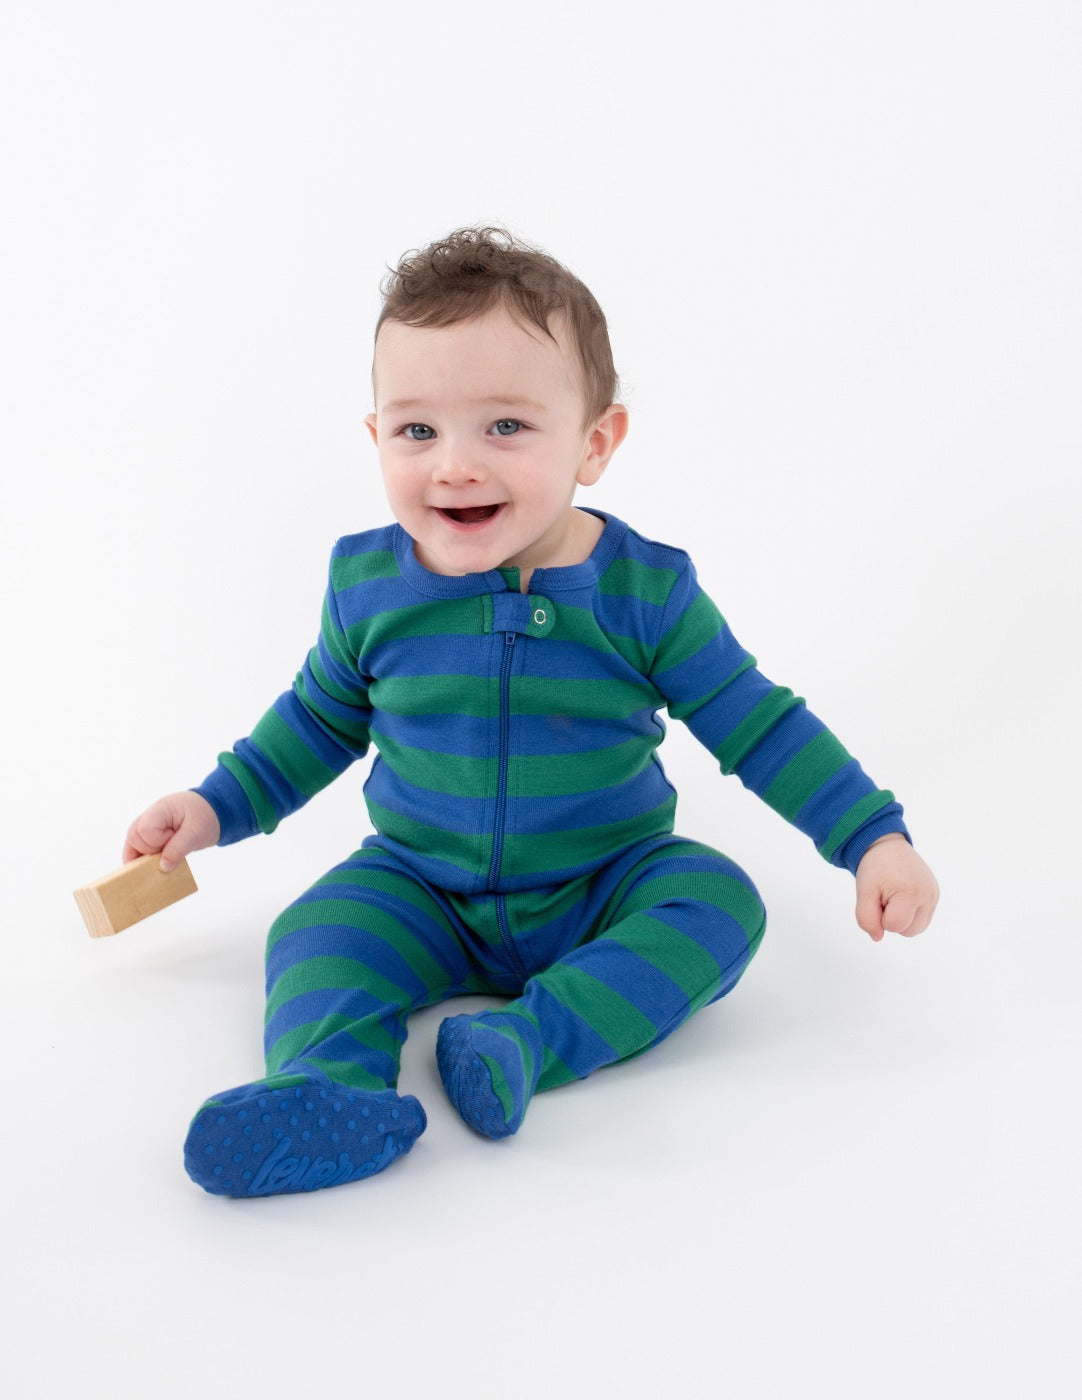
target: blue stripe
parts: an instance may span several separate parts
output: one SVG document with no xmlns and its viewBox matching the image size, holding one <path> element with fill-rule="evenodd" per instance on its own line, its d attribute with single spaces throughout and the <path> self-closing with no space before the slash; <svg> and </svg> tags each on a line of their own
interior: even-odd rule
<svg viewBox="0 0 1082 1400">
<path fill-rule="evenodd" d="M 737 686 L 741 677 L 758 675 L 752 668 L 755 660 L 735 639 L 726 626 L 717 635 L 686 660 L 665 671 L 653 673 L 652 678 L 659 691 L 667 697 L 671 705 L 684 706 L 709 696 L 728 680 L 730 690 Z M 769 689 L 774 689 L 772 683 L 765 682 Z"/>
<path fill-rule="evenodd" d="M 650 762 L 643 771 L 626 783 L 565 796 L 529 797 L 516 795 L 509 820 L 509 828 L 517 835 L 533 835 L 586 829 L 613 822 L 640 818 L 672 800 L 675 792 L 658 763 Z"/>
<path fill-rule="evenodd" d="M 234 747 L 233 752 L 254 776 L 266 793 L 277 816 L 280 817 L 297 809 L 306 801 L 305 795 L 292 785 L 270 758 L 250 739 L 241 739 Z"/>
<path fill-rule="evenodd" d="M 364 838 L 362 846 L 388 852 L 397 859 L 408 862 L 415 876 L 424 882 L 455 893 L 477 893 L 485 890 L 485 878 L 488 868 L 488 862 L 484 862 L 484 870 L 466 870 L 450 861 L 444 860 L 435 855 L 418 852 L 385 834 L 381 833 Z"/>
<path fill-rule="evenodd" d="M 354 746 L 327 732 L 317 717 L 308 710 L 295 692 L 286 692 L 276 702 L 273 708 L 279 717 L 313 755 L 328 768 L 340 775 L 357 758 L 367 751 L 368 743 L 362 740 Z M 351 723 L 358 722 L 360 717 L 357 711 L 347 711 Z M 344 707 L 334 706 L 340 712 Z M 328 702 L 327 709 L 335 703 Z M 321 708 L 325 702 L 321 699 Z"/>
<path fill-rule="evenodd" d="M 351 989 L 316 989 L 300 994 L 282 1004 L 267 1022 L 264 1031 L 264 1044 L 269 1048 L 284 1035 L 333 1014 L 345 1014 L 355 1019 L 382 1014 L 388 1009 L 385 1003 L 359 986 Z"/>
<path fill-rule="evenodd" d="M 491 818 L 493 799 L 444 794 L 411 784 L 393 771 L 388 763 L 379 756 L 373 765 L 364 789 L 366 799 L 418 823 L 463 836 L 474 836 L 486 831 L 486 816 Z"/>
<path fill-rule="evenodd" d="M 515 716 L 512 720 L 511 752 L 518 756 L 568 755 L 578 753 L 589 754 L 624 743 L 635 738 L 648 740 L 652 749 L 664 736 L 665 728 L 652 705 L 631 713 L 625 718 L 576 718 L 572 724 L 565 715 L 543 715 Z"/>
<path fill-rule="evenodd" d="M 714 751 L 724 739 L 755 707 L 759 702 L 773 691 L 774 686 L 756 670 L 749 669 L 742 672 L 722 688 L 718 689 L 723 677 L 720 670 L 712 688 L 718 692 L 702 703 L 686 721 L 694 734 L 710 751 Z M 696 697 L 689 697 L 678 703 L 693 704 Z M 676 706 L 678 702 L 674 700 L 670 704 Z"/>
<path fill-rule="evenodd" d="M 734 966 L 744 966 L 750 957 L 749 939 L 741 923 L 723 907 L 689 896 L 687 900 L 676 903 L 670 900 L 646 911 L 652 919 L 666 924 L 698 945 L 716 963 L 719 978 Z M 745 877 L 744 883 L 750 884 Z"/>
<path fill-rule="evenodd" d="M 603 620 L 603 629 L 607 635 L 621 637 L 652 649 L 659 630 L 664 609 L 664 604 L 655 604 L 634 595 L 621 595 L 601 594 L 596 609 L 598 617 Z"/>
<path fill-rule="evenodd" d="M 493 670 L 495 643 L 493 634 L 441 633 L 420 637 L 391 638 L 367 647 L 364 661 L 369 674 L 375 677 L 395 677 L 456 676 L 487 677 Z"/>
<path fill-rule="evenodd" d="M 428 986 L 394 947 L 363 927 L 364 906 L 357 905 L 357 926 L 335 923 L 316 923 L 280 937 L 268 954 L 266 968 L 268 996 L 286 972 L 314 958 L 335 957 L 357 963 L 357 983 L 363 983 L 367 971 L 373 972 L 413 995 L 428 992 Z"/>
<path fill-rule="evenodd" d="M 329 680 L 346 692 L 355 691 L 362 682 L 355 665 L 348 668 L 339 662 L 330 652 L 326 638 L 321 632 L 315 647 L 321 665 Z M 302 672 L 313 688 L 313 693 L 318 695 L 329 707 L 341 703 L 330 697 L 315 678 L 311 668 L 310 654 L 303 665 Z M 348 705 L 343 705 L 343 711 L 348 713 L 352 707 Z"/>
<path fill-rule="evenodd" d="M 545 1028 L 545 1047 L 557 1056 L 577 1078 L 584 1078 L 602 1065 L 613 1062 L 617 1057 L 617 1051 L 585 1021 L 553 996 L 538 980 L 529 983 L 522 999 L 524 1004 Z"/>
<path fill-rule="evenodd" d="M 603 937 L 588 946 L 589 956 L 581 963 L 581 969 L 632 1004 L 659 1032 L 675 1017 L 687 1013 L 688 1002 L 680 986 L 651 963 L 613 939 Z M 566 960 L 574 966 L 577 960 L 573 957 Z"/>
<path fill-rule="evenodd" d="M 367 579 L 343 588 L 335 592 L 341 624 L 347 634 L 359 624 L 382 613 L 391 613 L 424 605 L 424 600 L 419 599 L 417 592 L 401 577 Z"/>
<path fill-rule="evenodd" d="M 325 1064 L 329 1062 L 345 1063 L 362 1067 L 389 1086 L 396 1083 L 399 1066 L 397 1057 L 384 1050 L 364 1045 L 343 1029 L 324 1040 L 318 1041 L 305 1048 L 291 1053 L 287 1065 L 296 1065 L 307 1059 L 319 1060 Z M 278 1038 L 266 1042 L 267 1057 L 273 1056 Z M 314 1033 L 318 1030 L 318 1023 L 312 1027 Z"/>
<path fill-rule="evenodd" d="M 517 680 L 519 699 L 524 689 L 528 694 L 528 682 L 533 679 L 568 682 L 572 697 L 575 690 L 605 680 L 620 682 L 641 692 L 645 703 L 650 700 L 656 709 L 663 701 L 654 685 L 614 650 L 595 649 L 582 644 L 558 640 L 554 635 L 541 639 L 529 637 L 525 639 L 527 673 L 524 679 Z M 599 631 L 599 643 L 604 637 Z M 574 712 L 573 701 L 569 709 Z"/>
<path fill-rule="evenodd" d="M 448 929 L 437 920 L 427 915 L 416 904 L 373 886 L 327 880 L 303 894 L 291 908 L 326 898 L 355 901 L 362 922 L 366 908 L 376 908 L 398 921 L 429 956 L 444 968 L 448 983 L 462 982 L 469 974 L 469 963 L 459 944 L 463 931 L 454 911 L 444 910 L 452 929 Z M 354 870 L 383 869 L 400 876 L 404 874 L 414 884 L 418 884 L 414 870 L 404 872 L 387 863 L 362 859 L 346 863 L 344 868 Z"/>
<path fill-rule="evenodd" d="M 474 758 L 484 756 L 491 743 L 491 722 L 487 717 L 449 714 L 441 717 L 439 727 L 439 750 L 433 750 L 433 721 L 430 715 L 405 715 L 381 709 L 371 727 L 372 740 L 378 747 L 381 734 L 398 745 L 429 751 L 436 751 L 459 757 Z"/>
<path fill-rule="evenodd" d="M 758 795 L 764 793 L 787 762 L 826 727 L 801 704 L 786 713 L 734 769 L 743 783 Z"/>
</svg>

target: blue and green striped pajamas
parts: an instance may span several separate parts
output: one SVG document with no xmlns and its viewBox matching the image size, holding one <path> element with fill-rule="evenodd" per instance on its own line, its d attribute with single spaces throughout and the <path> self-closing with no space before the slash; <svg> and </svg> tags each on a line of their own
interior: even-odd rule
<svg viewBox="0 0 1082 1400">
<path fill-rule="evenodd" d="M 198 1113 L 188 1140 L 188 1171 L 208 1189 L 236 1195 L 307 1189 L 370 1174 L 409 1148 L 425 1124 L 417 1100 L 394 1092 L 408 1012 L 468 992 L 511 998 L 500 1009 L 445 1020 L 436 1051 L 445 1087 L 466 1121 L 492 1138 L 516 1131 L 533 1094 L 645 1050 L 736 983 L 764 933 L 764 908 L 749 878 L 721 853 L 673 835 L 676 796 L 655 755 L 664 732 L 659 709 L 685 721 L 718 762 L 813 839 L 824 858 L 853 871 L 873 840 L 905 829 L 892 794 L 878 789 L 800 698 L 765 679 L 700 587 L 686 554 L 645 539 L 613 517 L 604 517 L 604 533 L 586 563 L 535 571 L 524 595 L 515 568 L 450 578 L 427 571 L 399 525 L 345 538 L 334 549 L 319 638 L 295 683 L 198 789 L 220 816 L 223 844 L 273 827 L 373 746 L 378 751 L 364 791 L 375 834 L 277 919 L 267 947 L 266 1079 L 217 1096 Z"/>
</svg>

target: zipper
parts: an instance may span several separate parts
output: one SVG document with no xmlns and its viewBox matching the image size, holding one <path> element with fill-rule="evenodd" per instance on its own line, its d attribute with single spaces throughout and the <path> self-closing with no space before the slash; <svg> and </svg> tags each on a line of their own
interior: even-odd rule
<svg viewBox="0 0 1082 1400">
<path fill-rule="evenodd" d="M 500 723 L 497 794 L 492 854 L 488 881 L 490 888 L 496 883 L 502 858 L 507 802 L 507 787 L 509 760 L 510 722 L 510 677 L 516 633 L 507 630 L 504 634 L 505 643 L 501 660 L 500 685 Z M 505 896 L 497 894 L 495 898 L 498 925 L 506 953 L 512 965 L 524 979 L 526 973 L 511 934 L 507 917 Z"/>
<path fill-rule="evenodd" d="M 516 634 L 508 630 L 504 633 L 505 643 L 501 664 L 500 683 L 500 722 L 497 797 L 492 853 L 488 881 L 490 888 L 494 885 L 498 877 L 502 854 L 506 809 L 510 722 L 509 707 L 510 673 Z"/>
<path fill-rule="evenodd" d="M 528 975 L 510 930 L 506 907 L 506 895 L 495 895 L 497 921 L 503 943 L 509 959 L 512 965 L 524 982 L 527 980 Z"/>
</svg>

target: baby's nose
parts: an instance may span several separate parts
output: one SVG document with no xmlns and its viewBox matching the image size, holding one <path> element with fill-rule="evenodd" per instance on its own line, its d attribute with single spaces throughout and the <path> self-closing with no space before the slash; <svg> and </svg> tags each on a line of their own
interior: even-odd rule
<svg viewBox="0 0 1082 1400">
<path fill-rule="evenodd" d="M 459 484 L 482 480 L 486 474 L 474 455 L 465 448 L 447 443 L 435 464 L 434 477 L 437 481 Z"/>
</svg>

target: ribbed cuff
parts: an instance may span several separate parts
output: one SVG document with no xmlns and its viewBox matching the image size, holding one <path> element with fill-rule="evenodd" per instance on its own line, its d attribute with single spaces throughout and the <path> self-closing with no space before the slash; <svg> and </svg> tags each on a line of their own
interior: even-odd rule
<svg viewBox="0 0 1082 1400">
<path fill-rule="evenodd" d="M 232 844 L 258 833 L 260 829 L 254 810 L 239 782 L 224 766 L 219 765 L 200 785 L 192 789 L 209 803 L 218 817 L 221 829 L 218 846 Z"/>
<path fill-rule="evenodd" d="M 885 835 L 898 832 L 912 845 L 912 839 L 901 816 L 901 807 L 893 803 L 893 808 L 880 813 L 877 817 L 854 833 L 836 854 L 833 863 L 843 866 L 855 875 L 861 859 L 871 845 Z"/>
</svg>

